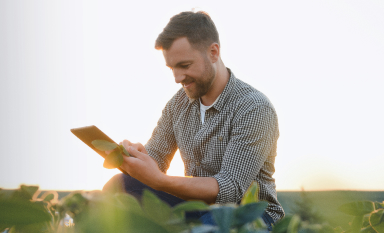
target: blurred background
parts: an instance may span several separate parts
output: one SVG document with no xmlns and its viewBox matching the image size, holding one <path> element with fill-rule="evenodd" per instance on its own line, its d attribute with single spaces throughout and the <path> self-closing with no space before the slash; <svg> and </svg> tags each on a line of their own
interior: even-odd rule
<svg viewBox="0 0 384 233">
<path fill-rule="evenodd" d="M 103 159 L 73 135 L 69 129 L 94 124 L 117 142 L 127 139 L 144 144 L 148 141 L 166 103 L 181 86 L 176 84 L 171 72 L 166 66 L 161 52 L 154 49 L 154 41 L 172 16 L 182 11 L 201 10 L 208 12 L 214 21 L 220 34 L 222 59 L 238 78 L 250 84 L 268 96 L 274 105 L 279 118 L 280 132 L 275 178 L 278 190 L 338 190 L 384 190 L 384 174 L 381 169 L 384 162 L 384 91 L 384 2 L 379 0 L 355 1 L 340 0 L 306 1 L 302 0 L 282 1 L 177 1 L 108 1 L 84 0 L 52 1 L 2 0 L 0 4 L 0 105 L 1 112 L 0 131 L 0 188 L 15 189 L 21 184 L 38 185 L 45 190 L 99 190 L 118 170 L 103 169 Z M 177 152 L 168 173 L 172 175 L 183 175 L 183 165 Z"/>
</svg>

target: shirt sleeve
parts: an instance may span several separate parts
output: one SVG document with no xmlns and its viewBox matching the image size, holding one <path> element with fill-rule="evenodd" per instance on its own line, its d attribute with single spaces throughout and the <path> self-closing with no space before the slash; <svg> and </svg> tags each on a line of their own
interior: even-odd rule
<svg viewBox="0 0 384 233">
<path fill-rule="evenodd" d="M 274 109 L 269 106 L 249 104 L 241 106 L 234 117 L 229 140 L 222 162 L 221 169 L 219 173 L 213 176 L 217 181 L 220 189 L 216 199 L 216 203 L 235 203 L 239 202 L 250 185 L 260 171 L 269 155 L 276 150 L 276 143 L 279 135 L 278 128 L 277 117 Z"/>
<path fill-rule="evenodd" d="M 164 173 L 166 172 L 177 149 L 177 145 L 174 133 L 172 119 L 172 109 L 175 99 L 175 95 L 166 105 L 162 112 L 162 114 L 153 132 L 151 137 L 145 146 L 146 149 L 149 155 L 156 160 L 160 170 Z"/>
</svg>

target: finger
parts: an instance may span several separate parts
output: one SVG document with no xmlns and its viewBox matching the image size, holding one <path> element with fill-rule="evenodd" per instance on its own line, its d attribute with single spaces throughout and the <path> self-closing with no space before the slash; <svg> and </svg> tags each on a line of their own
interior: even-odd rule
<svg viewBox="0 0 384 233">
<path fill-rule="evenodd" d="M 124 148 L 128 151 L 128 148 L 133 144 L 129 141 L 127 140 L 123 140 L 125 141 L 121 142 Z"/>
<path fill-rule="evenodd" d="M 123 145 L 124 147 L 124 145 L 131 146 L 132 144 L 129 140 L 125 139 L 123 141 L 119 143 L 119 145 Z"/>
<path fill-rule="evenodd" d="M 141 144 L 139 143 L 132 143 L 130 146 L 134 148 L 135 150 L 140 151 L 141 151 Z"/>
<path fill-rule="evenodd" d="M 133 143 L 132 146 L 137 150 L 146 154 L 148 154 L 144 146 L 140 143 Z"/>
<path fill-rule="evenodd" d="M 132 167 L 136 167 L 136 162 L 137 164 L 140 160 L 141 159 L 137 157 L 142 157 L 141 152 L 138 151 L 133 149 L 133 150 L 130 151 L 132 152 L 128 152 L 132 155 L 130 157 L 126 156 L 123 156 L 123 159 L 124 161 L 121 167 L 119 168 L 121 168 L 126 171 L 126 172 L 132 176 L 132 174 L 130 174 L 130 168 Z M 129 150 L 129 149 L 130 148 L 126 149 Z"/>
<path fill-rule="evenodd" d="M 121 168 L 127 172 L 129 175 L 130 173 L 130 166 L 133 166 L 134 161 L 138 159 L 132 156 L 131 157 L 125 156 L 123 156 L 124 163 L 123 161 L 123 164 L 119 167 Z"/>
<path fill-rule="evenodd" d="M 147 155 L 143 153 L 138 150 L 133 146 L 131 146 L 127 148 L 128 153 L 129 153 L 134 157 L 138 158 L 139 159 L 143 159 L 143 156 Z"/>
</svg>

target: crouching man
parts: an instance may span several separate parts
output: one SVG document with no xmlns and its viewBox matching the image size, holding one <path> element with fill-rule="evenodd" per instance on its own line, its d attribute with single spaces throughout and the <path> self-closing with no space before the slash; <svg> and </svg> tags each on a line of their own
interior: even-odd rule
<svg viewBox="0 0 384 233">
<path fill-rule="evenodd" d="M 225 66 L 220 56 L 220 46 L 219 35 L 215 26 L 209 15 L 204 12 L 183 12 L 172 17 L 156 41 L 155 48 L 162 51 L 166 64 L 172 71 L 176 83 L 180 83 L 182 87 L 167 103 L 149 141 L 145 146 L 125 140 L 121 143 L 133 157 L 125 157 L 122 167 L 129 175 L 120 174 L 114 177 L 105 185 L 104 190 L 119 184 L 123 190 L 139 197 L 145 187 L 173 206 L 186 200 L 202 200 L 209 204 L 218 203 L 239 203 L 251 183 L 256 180 L 260 187 L 259 199 L 270 202 L 262 218 L 269 227 L 284 216 L 284 211 L 277 199 L 275 181 L 273 177 L 277 142 L 279 135 L 277 116 L 273 106 L 266 96 L 251 86 L 237 78 L 231 70 Z M 177 149 L 179 149 L 185 168 L 185 177 L 169 176 L 165 174 Z M 214 224 L 209 213 L 201 213 L 201 220 L 207 224 Z"/>
</svg>

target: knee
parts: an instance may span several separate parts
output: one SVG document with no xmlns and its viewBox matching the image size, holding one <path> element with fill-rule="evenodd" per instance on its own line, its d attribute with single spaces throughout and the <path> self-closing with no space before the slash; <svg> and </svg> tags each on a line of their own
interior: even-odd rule
<svg viewBox="0 0 384 233">
<path fill-rule="evenodd" d="M 105 192 L 114 193 L 123 192 L 125 191 L 124 186 L 124 174 L 120 173 L 122 174 L 117 174 L 110 179 L 103 187 L 102 191 Z"/>
</svg>

